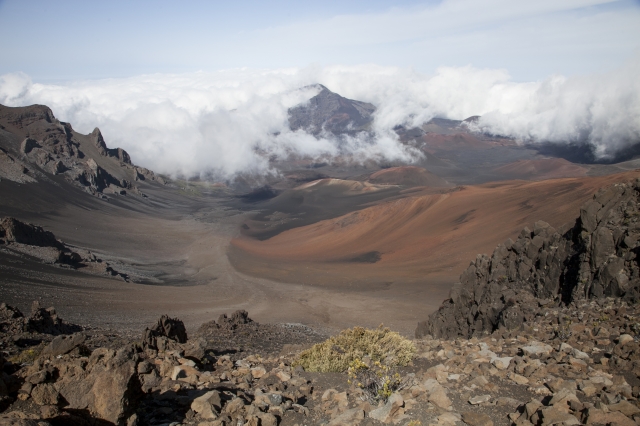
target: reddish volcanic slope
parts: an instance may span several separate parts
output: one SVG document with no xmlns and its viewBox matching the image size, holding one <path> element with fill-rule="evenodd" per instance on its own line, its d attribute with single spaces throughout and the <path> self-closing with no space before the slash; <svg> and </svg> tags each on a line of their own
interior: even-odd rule
<svg viewBox="0 0 640 426">
<path fill-rule="evenodd" d="M 598 188 L 616 182 L 629 180 L 640 176 L 639 171 L 599 177 L 557 179 L 537 182 L 512 181 L 456 188 L 445 193 L 415 196 L 386 202 L 332 219 L 289 230 L 263 241 L 242 237 L 233 240 L 228 254 L 236 269 L 249 274 L 286 281 L 331 286 L 377 285 L 375 283 L 423 282 L 431 280 L 448 280 L 453 283 L 462 271 L 478 253 L 490 253 L 498 243 L 517 236 L 524 226 L 532 226 L 537 220 L 545 220 L 553 226 L 558 227 L 577 218 L 580 207 Z"/>
<path fill-rule="evenodd" d="M 588 169 L 561 158 L 542 158 L 544 159 L 524 160 L 516 161 L 494 169 L 494 172 L 508 179 L 538 180 L 553 179 L 568 177 L 582 177 L 587 175 Z"/>
<path fill-rule="evenodd" d="M 379 184 L 397 185 L 406 186 L 418 186 L 443 187 L 452 186 L 448 182 L 425 169 L 420 167 L 410 166 L 401 166 L 384 169 L 374 173 L 369 177 L 368 181 L 372 183 Z"/>
</svg>

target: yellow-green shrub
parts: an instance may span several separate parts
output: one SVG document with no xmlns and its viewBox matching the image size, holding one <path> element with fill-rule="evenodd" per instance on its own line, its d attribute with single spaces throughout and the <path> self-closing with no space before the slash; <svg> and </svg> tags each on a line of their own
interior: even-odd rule
<svg viewBox="0 0 640 426">
<path fill-rule="evenodd" d="M 15 355 L 8 360 L 14 364 L 30 364 L 34 362 L 39 356 L 42 349 L 40 346 L 39 347 L 27 349 Z"/>
<path fill-rule="evenodd" d="M 376 329 L 367 329 L 360 327 L 345 330 L 323 342 L 315 345 L 311 348 L 299 354 L 293 365 L 301 365 L 306 371 L 317 372 L 341 372 L 346 371 L 354 360 L 361 360 L 367 357 L 373 362 L 377 361 L 387 366 L 403 366 L 409 363 L 415 354 L 416 350 L 412 342 L 387 328 L 380 327 Z"/>
</svg>

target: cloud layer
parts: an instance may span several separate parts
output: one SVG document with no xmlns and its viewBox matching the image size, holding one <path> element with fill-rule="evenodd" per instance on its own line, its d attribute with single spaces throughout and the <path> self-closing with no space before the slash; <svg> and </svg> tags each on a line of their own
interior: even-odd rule
<svg viewBox="0 0 640 426">
<path fill-rule="evenodd" d="M 25 73 L 0 75 L 0 103 L 12 106 L 43 104 L 50 106 L 59 119 L 70 122 L 76 130 L 86 133 L 99 126 L 109 145 L 125 148 L 137 163 L 163 173 L 211 173 L 224 178 L 232 178 L 239 173 L 271 174 L 268 158 L 287 158 L 293 156 L 327 160 L 346 153 L 355 161 L 388 159 L 410 161 L 419 154 L 398 142 L 391 129 L 398 124 L 418 125 L 435 116 L 457 119 L 482 114 L 478 129 L 528 142 L 585 143 L 594 146 L 598 155 L 608 156 L 640 140 L 640 56 L 620 68 L 606 74 L 577 77 L 553 76 L 541 82 L 515 83 L 506 71 L 468 67 L 443 67 L 430 76 L 410 69 L 369 65 L 296 68 L 271 70 L 238 69 L 209 73 L 143 75 L 129 78 L 69 82 L 58 85 L 35 83 Z M 376 137 L 372 141 L 362 136 L 339 141 L 328 137 L 317 140 L 304 132 L 288 130 L 287 109 L 310 98 L 315 92 L 298 88 L 318 82 L 344 96 L 378 105 L 374 123 Z"/>
</svg>

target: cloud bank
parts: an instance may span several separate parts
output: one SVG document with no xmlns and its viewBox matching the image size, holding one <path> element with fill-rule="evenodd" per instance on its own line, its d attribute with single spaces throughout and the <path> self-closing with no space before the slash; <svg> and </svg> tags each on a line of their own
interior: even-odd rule
<svg viewBox="0 0 640 426">
<path fill-rule="evenodd" d="M 34 82 L 24 73 L 0 75 L 0 104 L 20 106 L 38 103 L 50 106 L 59 119 L 70 122 L 76 130 L 86 134 L 99 126 L 110 146 L 120 146 L 128 151 L 136 163 L 163 173 L 210 173 L 223 178 L 231 178 L 241 173 L 264 174 L 273 172 L 267 159 L 297 157 L 328 160 L 347 154 L 354 161 L 377 160 L 413 161 L 420 154 L 399 142 L 391 129 L 397 124 L 418 125 L 434 117 L 461 119 L 474 115 L 481 115 L 477 130 L 512 137 L 528 143 L 544 142 L 590 144 L 600 157 L 610 156 L 640 140 L 640 57 L 636 57 L 621 68 L 605 74 L 574 77 L 553 76 L 543 81 L 523 83 L 513 81 L 505 70 L 464 67 L 442 67 L 430 76 L 411 69 L 371 65 L 315 67 L 268 70 L 238 69 L 209 73 L 143 75 L 129 78 L 65 82 L 61 84 L 43 84 Z M 328 137 L 317 139 L 301 131 L 293 132 L 288 128 L 287 109 L 316 95 L 313 90 L 298 90 L 313 83 L 320 83 L 345 97 L 373 103 L 378 107 L 374 123 L 375 138 L 357 137 L 339 140 Z"/>
</svg>

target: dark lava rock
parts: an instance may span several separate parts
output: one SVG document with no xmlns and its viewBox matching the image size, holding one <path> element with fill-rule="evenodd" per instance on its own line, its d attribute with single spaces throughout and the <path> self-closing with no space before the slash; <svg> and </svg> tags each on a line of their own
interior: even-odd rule
<svg viewBox="0 0 640 426">
<path fill-rule="evenodd" d="M 4 303 L 0 304 L 0 332 L 6 335 L 10 336 L 19 334 L 23 332 L 39 333 L 57 335 L 74 333 L 82 330 L 82 327 L 72 324 L 65 324 L 61 318 L 56 313 L 53 307 L 42 309 L 38 301 L 33 301 L 31 316 L 26 318 L 21 311 Z"/>
<path fill-rule="evenodd" d="M 491 256 L 478 255 L 451 290 L 450 297 L 427 321 L 419 323 L 415 333 L 418 338 L 428 335 L 444 338 L 469 337 L 502 329 L 514 329 L 531 320 L 546 304 L 565 305 L 582 300 L 616 297 L 635 304 L 640 298 L 640 266 L 638 257 L 640 232 L 640 181 L 626 184 L 618 184 L 602 189 L 581 208 L 580 216 L 571 229 L 564 231 L 554 229 L 544 221 L 537 222 L 532 230 L 525 228 L 514 243 L 511 238 L 496 248 Z"/>
<path fill-rule="evenodd" d="M 129 155 L 126 151 L 121 148 L 117 148 L 109 149 L 99 129 L 96 127 L 90 135 L 92 140 L 98 149 L 99 152 L 102 156 L 113 157 L 117 159 L 121 162 L 127 164 L 131 164 L 131 160 Z"/>
<path fill-rule="evenodd" d="M 228 329 L 233 329 L 237 328 L 237 326 L 249 323 L 253 321 L 248 317 L 248 312 L 244 310 L 238 310 L 234 312 L 228 318 L 226 314 L 221 314 L 218 320 L 218 325 L 223 328 Z"/>
<path fill-rule="evenodd" d="M 181 343 L 186 343 L 187 339 L 187 333 L 183 322 L 178 319 L 173 319 L 164 314 L 158 321 L 154 327 L 150 329 L 148 327 L 145 331 L 145 335 L 143 343 L 146 347 L 157 349 L 158 347 L 158 338 L 164 338 L 169 339 Z"/>
<path fill-rule="evenodd" d="M 368 130 L 369 126 L 373 120 L 372 114 L 377 108 L 372 104 L 345 98 L 331 91 L 321 84 L 315 85 L 320 91 L 317 95 L 311 98 L 309 102 L 289 109 L 289 123 L 292 130 L 302 129 L 316 136 L 325 130 L 334 134 L 350 134 Z"/>
<path fill-rule="evenodd" d="M 62 319 L 57 314 L 53 307 L 43 309 L 38 301 L 34 301 L 31 310 L 31 316 L 25 320 L 25 331 L 56 335 L 73 333 L 82 330 L 80 326 L 69 324 L 65 324 Z"/>
<path fill-rule="evenodd" d="M 86 336 L 81 333 L 77 333 L 70 336 L 58 336 L 42 351 L 42 355 L 51 356 L 55 356 L 67 354 L 77 348 L 81 348 L 86 340 Z"/>
<path fill-rule="evenodd" d="M 55 247 L 61 249 L 65 247 L 56 239 L 53 233 L 44 230 L 42 227 L 22 222 L 16 219 L 9 217 L 5 217 L 0 222 L 0 238 L 2 238 L 7 242 L 12 242 L 43 247 Z"/>
</svg>

